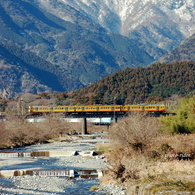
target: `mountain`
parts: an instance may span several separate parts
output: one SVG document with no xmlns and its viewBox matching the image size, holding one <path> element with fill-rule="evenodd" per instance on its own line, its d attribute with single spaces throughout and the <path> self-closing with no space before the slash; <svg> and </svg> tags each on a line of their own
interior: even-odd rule
<svg viewBox="0 0 195 195">
<path fill-rule="evenodd" d="M 195 94 L 195 62 L 189 61 L 190 62 L 183 61 L 185 62 L 162 63 L 158 63 L 153 65 L 146 68 L 128 68 L 124 70 L 117 71 L 117 72 L 104 78 L 99 81 L 94 83 L 87 87 L 68 93 L 68 99 L 73 99 L 75 105 L 76 103 L 93 105 L 91 104 L 113 104 L 115 100 L 117 104 L 135 104 L 149 102 L 153 102 L 153 103 L 165 100 L 168 97 L 175 95 L 191 95 Z"/>
<path fill-rule="evenodd" d="M 2 70 L 1 83 L 1 94 L 7 94 L 7 97 L 11 96 L 20 92 L 39 92 L 40 90 L 67 91 L 83 87 L 100 79 L 118 70 L 129 66 L 132 67 L 142 66 L 154 60 L 142 49 L 140 49 L 136 41 L 127 38 L 118 34 L 109 33 L 99 25 L 82 16 L 74 16 L 81 19 L 78 25 L 61 19 L 33 4 L 29 1 L 22 1 L 8 0 L 6 1 L 0 1 L 0 23 L 1 27 L 0 34 L 1 57 L 2 65 L 8 64 L 11 71 L 18 75 L 13 75 L 15 82 L 3 82 L 12 76 L 5 74 Z M 35 88 L 33 85 L 26 85 L 26 90 L 23 83 L 26 83 L 24 72 L 32 76 L 33 80 L 37 80 Z M 70 9 L 70 12 L 74 15 L 74 10 Z M 48 75 L 43 74 L 43 72 L 48 72 Z M 18 67 L 18 72 L 14 70 Z M 38 82 L 41 86 L 37 86 Z M 7 52 L 7 55 L 2 54 Z M 51 83 L 52 80 L 56 82 Z"/>
<path fill-rule="evenodd" d="M 0 77 L 0 96 L 12 97 L 25 92 L 36 93 L 44 91 L 68 91 L 86 86 L 118 70 L 124 69 L 128 67 L 135 67 L 146 66 L 164 54 L 171 50 L 181 42 L 191 35 L 194 30 L 194 22 L 193 18 L 194 14 L 194 1 L 190 0 L 170 0 L 169 3 L 155 0 L 151 1 L 147 0 L 140 1 L 110 0 L 103 1 L 77 0 L 72 1 L 68 0 L 0 0 L 0 66 L 1 70 Z"/>
<path fill-rule="evenodd" d="M 189 38 L 176 48 L 172 51 L 164 56 L 157 61 L 161 62 L 167 62 L 167 63 L 171 62 L 182 61 L 194 61 L 195 63 L 195 32 L 193 35 L 189 37 Z"/>
<path fill-rule="evenodd" d="M 170 51 L 195 32 L 195 9 L 194 11 L 195 4 L 194 0 L 171 0 L 167 1 L 163 0 L 108 0 L 101 1 L 97 0 L 76 0 L 72 1 L 68 0 L 50 0 L 46 1 L 42 0 L 36 0 L 42 8 L 43 8 L 63 19 L 75 23 L 80 23 L 80 17 L 75 17 L 75 15 L 81 15 L 86 17 L 98 24 L 110 32 L 123 35 L 134 39 L 139 42 L 140 46 L 152 56 L 155 60 Z M 73 9 L 75 14 L 70 14 L 69 9 Z"/>
</svg>

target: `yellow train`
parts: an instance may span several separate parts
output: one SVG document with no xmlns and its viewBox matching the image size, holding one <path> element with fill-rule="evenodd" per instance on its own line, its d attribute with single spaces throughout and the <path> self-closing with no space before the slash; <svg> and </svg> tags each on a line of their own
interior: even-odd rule
<svg viewBox="0 0 195 195">
<path fill-rule="evenodd" d="M 126 106 L 118 105 L 106 105 L 98 106 L 100 105 L 92 106 L 94 105 L 88 106 L 29 106 L 29 113 L 53 113 L 51 112 L 58 113 L 86 113 L 105 112 L 111 112 L 109 113 L 116 112 L 128 112 L 137 111 L 156 112 L 162 112 L 166 111 L 165 105 L 161 104 L 150 105 L 146 104 L 144 105 L 124 105 Z"/>
</svg>

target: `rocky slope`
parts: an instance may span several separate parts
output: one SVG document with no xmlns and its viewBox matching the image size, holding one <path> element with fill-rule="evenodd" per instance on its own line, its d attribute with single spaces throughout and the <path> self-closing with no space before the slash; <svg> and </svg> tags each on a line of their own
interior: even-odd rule
<svg viewBox="0 0 195 195">
<path fill-rule="evenodd" d="M 169 53 L 164 56 L 157 61 L 161 62 L 168 62 L 185 61 L 191 61 L 195 62 L 195 34 L 194 34 L 190 37 L 179 46 Z"/>
<path fill-rule="evenodd" d="M 192 0 L 171 0 L 167 1 L 155 0 L 117 0 L 107 0 L 103 1 L 95 0 L 94 1 L 88 0 L 77 0 L 73 1 L 67 0 L 60 0 L 56 1 L 52 0 L 47 1 L 39 0 L 35 0 L 44 8 L 67 21 L 75 23 L 79 22 L 78 19 L 65 12 L 63 11 L 69 7 L 76 10 L 75 12 L 90 18 L 90 20 L 94 21 L 110 32 L 113 32 L 119 34 L 138 40 L 145 50 L 153 57 L 157 59 L 165 53 L 171 50 L 183 40 L 192 35 L 195 31 L 194 18 L 195 14 L 194 10 L 195 2 Z M 61 4 L 61 9 L 57 6 Z"/>
</svg>

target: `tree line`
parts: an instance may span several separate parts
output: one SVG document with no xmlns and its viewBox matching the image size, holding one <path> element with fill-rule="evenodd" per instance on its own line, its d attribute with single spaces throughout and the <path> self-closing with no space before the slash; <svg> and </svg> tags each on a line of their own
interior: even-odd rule
<svg viewBox="0 0 195 195">
<path fill-rule="evenodd" d="M 85 88 L 84 88 L 67 93 L 69 98 L 74 98 L 74 104 L 113 104 L 114 100 L 115 100 L 117 104 L 129 104 L 158 102 L 164 100 L 168 97 L 170 97 L 175 94 L 184 96 L 188 94 L 194 94 L 195 90 L 195 62 L 189 61 L 182 61 L 184 62 L 162 63 L 158 63 L 146 68 L 128 68 L 124 70 L 121 70 L 98 81 Z"/>
</svg>

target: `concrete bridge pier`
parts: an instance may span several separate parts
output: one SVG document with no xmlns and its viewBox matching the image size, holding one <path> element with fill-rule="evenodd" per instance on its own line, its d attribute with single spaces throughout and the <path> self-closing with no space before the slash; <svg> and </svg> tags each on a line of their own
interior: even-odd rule
<svg viewBox="0 0 195 195">
<path fill-rule="evenodd" d="M 115 115 L 114 120 L 114 122 L 117 123 L 118 121 L 118 119 Z"/>
<path fill-rule="evenodd" d="M 87 129 L 87 118 L 85 117 L 83 118 L 82 131 L 82 135 L 84 135 L 88 134 Z"/>
</svg>

